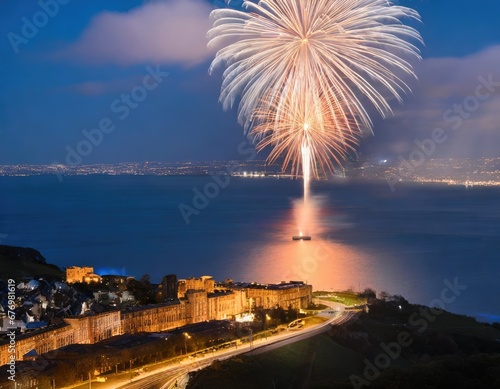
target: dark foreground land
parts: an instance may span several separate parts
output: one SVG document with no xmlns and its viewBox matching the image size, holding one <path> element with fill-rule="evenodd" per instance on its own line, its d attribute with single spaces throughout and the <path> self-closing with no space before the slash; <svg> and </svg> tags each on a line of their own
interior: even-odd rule
<svg viewBox="0 0 500 389">
<path fill-rule="evenodd" d="M 408 304 L 403 298 L 382 300 L 373 300 L 369 312 L 360 314 L 358 320 L 341 327 L 334 327 L 330 332 L 259 355 L 236 357 L 224 362 L 216 362 L 210 367 L 195 374 L 188 385 L 188 389 L 236 389 L 257 388 L 261 389 L 300 388 L 314 389 L 333 388 L 453 388 L 500 388 L 500 325 L 479 323 L 475 319 L 421 306 Z"/>
<path fill-rule="evenodd" d="M 0 280 L 6 280 L 12 278 L 18 280 L 25 278 L 30 279 L 37 276 L 43 277 L 50 280 L 55 279 L 62 279 L 64 275 L 63 271 L 57 266 L 52 264 L 48 264 L 42 254 L 37 250 L 30 248 L 17 247 L 2 245 L 0 245 Z"/>
</svg>

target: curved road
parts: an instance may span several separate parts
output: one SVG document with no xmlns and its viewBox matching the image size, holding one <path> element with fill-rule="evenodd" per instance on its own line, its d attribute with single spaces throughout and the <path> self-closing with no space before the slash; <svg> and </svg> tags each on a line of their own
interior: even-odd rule
<svg viewBox="0 0 500 389">
<path fill-rule="evenodd" d="M 194 360 L 187 359 L 178 364 L 167 366 L 160 371 L 157 370 L 146 373 L 133 379 L 113 380 L 112 386 L 104 384 L 94 386 L 99 388 L 140 389 L 156 388 L 167 389 L 173 388 L 177 384 L 182 387 L 181 382 L 187 382 L 186 376 L 190 372 L 198 370 L 207 367 L 215 360 L 224 360 L 240 354 L 255 355 L 276 349 L 284 346 L 319 334 L 328 331 L 331 326 L 343 324 L 351 320 L 356 316 L 357 312 L 351 311 L 345 311 L 345 306 L 341 304 L 323 300 L 320 301 L 331 308 L 324 310 L 317 315 L 328 318 L 325 322 L 318 325 L 302 329 L 288 331 L 284 333 L 272 336 L 266 339 L 259 339 L 251 344 L 241 345 L 236 349 L 226 350 L 226 349 L 215 351 L 212 355 L 198 358 Z"/>
</svg>

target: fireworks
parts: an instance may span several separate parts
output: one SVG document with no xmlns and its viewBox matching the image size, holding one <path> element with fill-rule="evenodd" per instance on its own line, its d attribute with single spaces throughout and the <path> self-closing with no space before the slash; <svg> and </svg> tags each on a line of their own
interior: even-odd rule
<svg viewBox="0 0 500 389">
<path fill-rule="evenodd" d="M 353 148 L 364 131 L 371 130 L 371 121 L 365 106 L 368 101 L 383 117 L 391 111 L 389 102 L 392 97 L 400 100 L 409 89 L 402 76 L 415 75 L 408 58 L 419 57 L 419 50 L 411 41 L 421 42 L 420 34 L 413 28 L 402 23 L 403 18 L 419 20 L 418 13 L 408 8 L 393 5 L 385 0 L 263 0 L 256 4 L 248 1 L 243 4 L 248 12 L 220 8 L 211 13 L 215 23 L 208 34 L 210 46 L 219 49 L 209 71 L 225 64 L 220 100 L 225 109 L 231 108 L 239 98 L 238 119 L 251 134 L 258 139 L 257 149 L 273 146 L 269 159 L 274 160 L 280 156 L 284 156 L 284 166 L 291 166 L 294 173 L 298 175 L 301 169 L 306 181 L 310 173 L 316 176 L 322 171 L 333 170 L 333 161 L 338 162 Z"/>
<path fill-rule="evenodd" d="M 279 108 L 269 103 L 262 103 L 252 116 L 251 121 L 254 125 L 250 133 L 257 141 L 257 150 L 261 150 L 269 146 L 274 146 L 268 158 L 271 163 L 283 154 L 285 166 L 291 166 L 292 173 L 298 175 L 300 171 L 300 163 L 304 174 L 310 173 L 314 176 L 319 176 L 318 167 L 323 174 L 328 170 L 333 170 L 333 161 L 340 163 L 339 158 L 344 157 L 349 150 L 353 150 L 357 137 L 361 134 L 359 129 L 346 119 L 342 112 L 342 107 L 333 105 L 332 101 L 325 97 L 307 93 L 297 95 L 293 98 L 280 101 L 283 105 Z M 308 177 L 304 177 L 306 181 Z"/>
</svg>

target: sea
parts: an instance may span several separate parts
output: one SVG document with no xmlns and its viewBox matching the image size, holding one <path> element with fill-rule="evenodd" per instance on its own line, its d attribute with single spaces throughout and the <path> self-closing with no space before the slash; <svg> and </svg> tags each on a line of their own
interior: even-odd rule
<svg viewBox="0 0 500 389">
<path fill-rule="evenodd" d="M 312 182 L 308 203 L 304 206 L 302 181 L 292 179 L 194 176 L 127 176 L 90 175 L 64 177 L 61 183 L 56 176 L 0 177 L 0 244 L 36 248 L 51 263 L 61 266 L 93 266 L 98 274 L 116 274 L 140 277 L 148 273 L 153 282 L 160 282 L 163 275 L 175 273 L 180 278 L 208 275 L 222 281 L 229 278 L 237 281 L 267 283 L 295 280 L 307 281 L 316 290 L 363 290 L 367 288 L 404 296 L 411 303 L 437 306 L 452 312 L 469 315 L 485 322 L 500 321 L 500 188 L 409 184 L 400 184 L 393 193 L 387 183 L 362 183 L 345 180 Z M 292 236 L 301 233 L 312 236 L 311 241 L 293 241 Z"/>
</svg>

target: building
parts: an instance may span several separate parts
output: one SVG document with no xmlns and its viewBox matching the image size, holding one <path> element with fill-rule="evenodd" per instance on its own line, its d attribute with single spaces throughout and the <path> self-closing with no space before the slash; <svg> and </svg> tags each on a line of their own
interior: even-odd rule
<svg viewBox="0 0 500 389">
<path fill-rule="evenodd" d="M 101 282 L 101 277 L 94 273 L 93 267 L 81 267 L 74 266 L 66 268 L 66 282 L 69 284 L 77 282 L 83 282 L 87 283 L 94 282 Z"/>
<path fill-rule="evenodd" d="M 121 326 L 121 316 L 119 311 L 111 311 L 93 315 L 84 315 L 63 319 L 75 330 L 75 335 L 76 343 L 88 343 L 92 344 L 122 333 Z"/>
<path fill-rule="evenodd" d="M 22 334 L 16 334 L 15 347 L 15 356 L 16 360 L 23 360 L 27 354 L 33 350 L 39 355 L 73 344 L 95 343 L 106 339 L 113 336 L 121 334 L 120 311 L 113 311 L 99 314 L 89 315 L 83 315 L 71 318 L 65 318 L 63 323 L 30 333 Z M 9 360 L 10 355 L 9 350 L 9 341 L 0 343 L 0 365 L 6 364 Z"/>
<path fill-rule="evenodd" d="M 181 279 L 178 282 L 178 293 L 177 297 L 182 298 L 186 297 L 186 293 L 190 290 L 203 290 L 209 293 L 213 293 L 215 289 L 215 283 L 214 279 L 210 276 L 203 276 L 199 278 L 195 278 Z"/>
<path fill-rule="evenodd" d="M 23 357 L 31 351 L 36 350 L 38 354 L 45 353 L 70 344 L 75 343 L 74 332 L 67 323 L 62 323 L 57 325 L 28 334 L 16 334 L 15 345 L 14 351 L 15 351 L 15 360 L 23 360 Z M 0 343 L 0 366 L 10 362 L 11 353 L 9 353 L 9 341 Z"/>
<path fill-rule="evenodd" d="M 283 282 L 279 284 L 259 284 L 255 283 L 249 284 L 233 284 L 230 288 L 245 290 L 249 301 L 250 308 L 255 307 L 261 307 L 264 309 L 269 309 L 278 306 L 284 309 L 292 308 L 293 309 L 307 308 L 312 301 L 312 286 L 300 281 L 291 281 L 289 282 Z"/>
<path fill-rule="evenodd" d="M 190 324 L 204 321 L 209 320 L 208 309 L 207 292 L 203 290 L 190 290 L 186 294 L 186 319 Z"/>
<path fill-rule="evenodd" d="M 137 307 L 129 307 L 121 312 L 121 329 L 123 333 L 132 334 L 143 332 L 156 332 L 165 331 L 188 324 L 186 313 L 186 304 L 176 300 L 175 302 Z"/>
<path fill-rule="evenodd" d="M 129 280 L 134 279 L 133 277 L 118 275 L 103 275 L 102 274 L 101 279 L 102 284 L 106 286 L 110 291 L 118 291 L 126 289 L 126 285 Z"/>
<path fill-rule="evenodd" d="M 165 301 L 169 300 L 173 300 L 178 298 L 178 285 L 177 276 L 174 274 L 171 274 L 164 276 L 161 283 L 162 295 L 162 296 Z"/>
<path fill-rule="evenodd" d="M 208 317 L 212 320 L 219 320 L 232 319 L 244 312 L 248 311 L 248 302 L 246 290 L 239 290 L 228 290 L 216 291 L 207 295 Z"/>
<path fill-rule="evenodd" d="M 197 323 L 209 320 L 218 320 L 233 319 L 238 315 L 248 310 L 248 301 L 245 291 L 237 290 L 216 291 L 209 293 L 204 290 L 199 290 L 189 289 L 181 299 L 160 304 L 151 305 L 140 307 L 129 307 L 121 311 L 122 333 L 155 332 L 166 331 L 186 325 Z"/>
</svg>

